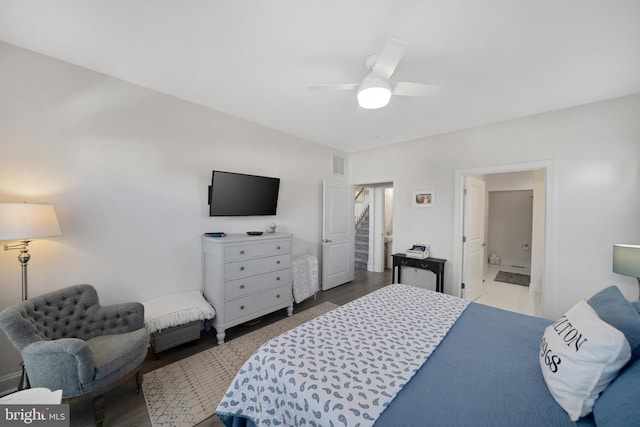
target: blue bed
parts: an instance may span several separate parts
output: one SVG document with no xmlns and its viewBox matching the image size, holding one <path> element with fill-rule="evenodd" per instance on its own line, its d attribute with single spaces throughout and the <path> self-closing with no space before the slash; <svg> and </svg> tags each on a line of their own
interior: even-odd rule
<svg viewBox="0 0 640 427">
<path fill-rule="evenodd" d="M 403 426 L 532 426 L 596 426 L 593 415 L 585 416 L 574 423 L 554 399 L 546 385 L 539 365 L 540 340 L 546 327 L 550 325 L 551 321 L 506 311 L 471 302 L 459 316 L 442 341 L 376 420 L 373 426 L 380 427 Z M 253 419 L 218 408 L 218 415 L 227 427 L 255 427 Z M 617 410 L 613 410 L 613 415 L 609 414 L 607 425 L 634 425 L 634 421 L 627 418 L 615 419 Z M 633 379 L 633 387 L 639 383 Z M 321 420 L 315 425 L 324 425 Z M 640 371 L 636 363 L 635 370 Z"/>
<path fill-rule="evenodd" d="M 583 418 L 577 423 L 572 423 L 564 410 L 558 405 L 549 392 L 543 379 L 538 361 L 539 342 L 544 330 L 551 322 L 547 320 L 523 315 L 475 303 L 471 303 L 449 332 L 446 338 L 376 422 L 374 426 L 521 426 L 591 426 L 595 424 L 592 417 Z"/>
</svg>

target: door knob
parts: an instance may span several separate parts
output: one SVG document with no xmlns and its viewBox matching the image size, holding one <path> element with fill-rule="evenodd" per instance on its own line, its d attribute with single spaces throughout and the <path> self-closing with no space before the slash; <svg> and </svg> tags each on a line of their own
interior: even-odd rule
<svg viewBox="0 0 640 427">
<path fill-rule="evenodd" d="M 323 239 L 323 243 L 329 243 L 333 241 L 329 239 Z"/>
</svg>

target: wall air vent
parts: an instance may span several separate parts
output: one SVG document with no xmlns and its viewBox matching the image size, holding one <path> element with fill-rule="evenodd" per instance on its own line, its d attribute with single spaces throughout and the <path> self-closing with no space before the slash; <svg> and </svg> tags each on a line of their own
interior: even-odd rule
<svg viewBox="0 0 640 427">
<path fill-rule="evenodd" d="M 345 174 L 345 158 L 334 154 L 332 157 L 332 173 L 336 175 L 339 175 L 344 176 Z"/>
</svg>

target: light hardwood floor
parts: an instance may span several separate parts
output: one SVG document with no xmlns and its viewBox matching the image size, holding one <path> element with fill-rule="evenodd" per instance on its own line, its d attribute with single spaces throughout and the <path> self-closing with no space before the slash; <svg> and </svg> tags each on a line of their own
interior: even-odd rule
<svg viewBox="0 0 640 427">
<path fill-rule="evenodd" d="M 151 427 L 143 393 L 135 394 L 135 385 L 133 381 L 106 393 L 105 426 L 129 426 Z M 527 287 L 492 281 L 498 270 L 491 265 L 486 271 L 485 292 L 476 302 L 526 314 L 535 314 L 539 307 L 539 297 L 536 303 L 536 295 L 530 295 Z M 316 298 L 310 298 L 294 306 L 294 312 L 299 312 L 326 301 L 342 305 L 391 283 L 391 270 L 380 273 L 357 271 L 355 280 L 351 283 L 318 293 Z M 159 359 L 151 350 L 142 366 L 143 373 L 148 372 L 216 346 L 215 330 L 202 332 L 201 338 L 195 345 L 189 344 L 165 351 Z M 71 426 L 93 426 L 92 401 L 77 402 L 71 408 Z M 241 325 L 227 330 L 226 340 L 230 340 L 286 317 L 286 310 L 279 311 L 263 317 L 260 323 L 252 326 Z M 223 425 L 215 415 L 197 425 L 200 427 L 219 427 Z"/>
</svg>

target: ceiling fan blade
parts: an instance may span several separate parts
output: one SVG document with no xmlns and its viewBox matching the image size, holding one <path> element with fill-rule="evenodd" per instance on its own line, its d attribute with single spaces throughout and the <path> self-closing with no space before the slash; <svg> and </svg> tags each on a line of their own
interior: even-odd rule
<svg viewBox="0 0 640 427">
<path fill-rule="evenodd" d="M 442 90 L 441 86 L 408 82 L 396 82 L 393 86 L 393 95 L 408 96 L 437 97 Z"/>
<path fill-rule="evenodd" d="M 375 65 L 372 70 L 374 74 L 381 77 L 386 80 L 389 79 L 394 72 L 404 53 L 407 46 L 406 42 L 394 39 L 389 39 L 386 44 L 384 49 L 377 60 Z"/>
<path fill-rule="evenodd" d="M 309 86 L 309 90 L 346 90 L 352 90 L 358 87 L 361 83 L 344 83 L 342 84 L 329 84 L 317 85 Z"/>
</svg>

